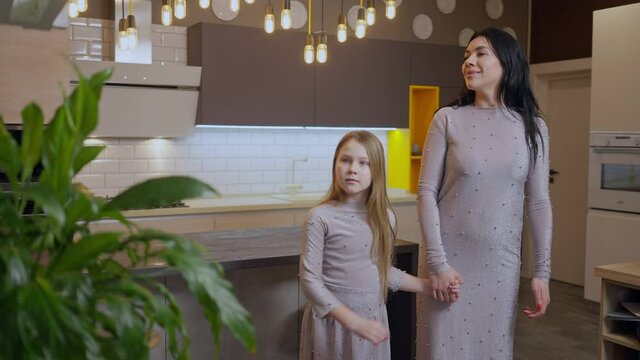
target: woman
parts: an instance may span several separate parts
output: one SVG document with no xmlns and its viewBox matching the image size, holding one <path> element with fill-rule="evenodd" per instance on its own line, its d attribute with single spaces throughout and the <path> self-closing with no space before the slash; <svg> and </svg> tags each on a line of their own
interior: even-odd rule
<svg viewBox="0 0 640 360">
<path fill-rule="evenodd" d="M 433 291 L 433 300 L 427 300 L 427 351 L 430 359 L 512 359 L 512 354 L 520 270 L 521 238 L 524 203 L 531 224 L 536 260 L 534 277 L 531 284 L 535 295 L 536 308 L 525 307 L 525 314 L 531 318 L 543 316 L 550 301 L 548 283 L 550 271 L 551 226 L 552 221 L 550 201 L 548 193 L 549 153 L 547 126 L 539 116 L 539 108 L 530 88 L 528 64 L 521 49 L 510 35 L 498 29 L 489 28 L 475 34 L 466 49 L 462 69 L 465 85 L 458 99 L 435 114 L 424 146 L 418 191 L 421 228 L 427 251 L 427 259 Z M 447 290 L 450 283 L 463 283 L 458 302 Z"/>
</svg>

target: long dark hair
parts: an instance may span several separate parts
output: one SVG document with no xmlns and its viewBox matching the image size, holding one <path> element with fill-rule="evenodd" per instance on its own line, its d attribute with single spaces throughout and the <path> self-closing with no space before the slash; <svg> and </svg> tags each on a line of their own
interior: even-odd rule
<svg viewBox="0 0 640 360">
<path fill-rule="evenodd" d="M 524 123 L 526 141 L 530 157 L 535 164 L 539 152 L 537 140 L 538 136 L 543 147 L 541 132 L 535 118 L 541 116 L 541 111 L 531 89 L 529 78 L 529 66 L 524 53 L 513 37 L 509 34 L 497 28 L 489 27 L 474 34 L 470 41 L 478 37 L 486 38 L 500 62 L 503 69 L 503 75 L 498 92 L 498 97 L 507 109 L 517 112 L 522 118 Z M 475 91 L 470 90 L 464 85 L 458 97 L 447 106 L 457 107 L 475 104 Z"/>
</svg>

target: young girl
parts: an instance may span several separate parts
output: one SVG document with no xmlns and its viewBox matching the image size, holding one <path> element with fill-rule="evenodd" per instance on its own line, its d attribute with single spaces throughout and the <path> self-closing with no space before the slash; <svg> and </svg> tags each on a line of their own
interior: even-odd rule
<svg viewBox="0 0 640 360">
<path fill-rule="evenodd" d="M 300 273 L 303 290 L 309 302 L 303 316 L 300 360 L 356 360 L 390 360 L 389 331 L 385 304 L 387 289 L 431 294 L 430 282 L 407 274 L 391 266 L 395 237 L 395 220 L 386 193 L 386 182 L 383 146 L 374 134 L 364 131 L 353 131 L 346 134 L 338 144 L 333 161 L 332 185 L 323 203 L 311 210 L 307 216 L 304 231 L 303 247 L 300 263 Z M 459 289 L 457 284 L 451 284 L 450 289 L 453 297 L 457 296 Z"/>
</svg>

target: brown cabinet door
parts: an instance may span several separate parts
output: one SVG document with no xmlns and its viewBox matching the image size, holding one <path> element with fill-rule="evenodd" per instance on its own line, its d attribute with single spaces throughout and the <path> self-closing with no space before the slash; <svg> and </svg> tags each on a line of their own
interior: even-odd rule
<svg viewBox="0 0 640 360">
<path fill-rule="evenodd" d="M 463 85 L 461 68 L 464 58 L 464 48 L 458 46 L 427 44 L 414 44 L 411 44 L 411 71 L 410 80 L 412 85 L 422 85 L 458 88 Z"/>
<path fill-rule="evenodd" d="M 380 127 L 407 127 L 408 111 L 408 99 L 410 67 L 410 47 L 409 43 L 395 41 L 349 38 L 347 42 L 342 44 L 337 42 L 335 36 L 330 36 L 329 41 L 329 57 L 326 64 L 315 64 L 316 74 L 316 95 L 315 120 L 317 126 Z"/>
<path fill-rule="evenodd" d="M 305 38 L 305 33 L 280 31 L 270 35 L 258 28 L 213 24 L 197 24 L 188 29 L 188 64 L 202 66 L 201 86 L 197 124 L 236 125 L 269 125 L 274 126 L 297 125 L 314 125 L 313 83 L 314 67 L 305 64 L 302 56 Z"/>
</svg>

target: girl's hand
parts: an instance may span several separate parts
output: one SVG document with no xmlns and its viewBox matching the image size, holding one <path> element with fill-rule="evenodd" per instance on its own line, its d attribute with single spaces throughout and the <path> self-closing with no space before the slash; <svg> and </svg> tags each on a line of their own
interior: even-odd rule
<svg viewBox="0 0 640 360">
<path fill-rule="evenodd" d="M 348 329 L 355 333 L 359 336 L 375 344 L 377 344 L 383 341 L 389 337 L 389 332 L 386 326 L 379 322 L 366 319 L 359 317 L 353 321 Z"/>
<path fill-rule="evenodd" d="M 450 291 L 450 285 L 455 284 L 462 285 L 463 281 L 462 277 L 458 274 L 456 270 L 452 268 L 450 268 L 438 274 L 434 274 L 430 275 L 431 284 L 432 288 L 432 295 L 435 300 L 442 302 L 455 302 L 459 297 Z"/>
<path fill-rule="evenodd" d="M 459 297 L 460 295 L 461 283 L 457 282 L 456 282 L 449 284 L 449 290 L 450 298 L 451 296 L 454 300 L 452 301 L 456 301 Z"/>
<path fill-rule="evenodd" d="M 531 284 L 535 299 L 536 303 L 535 309 L 525 305 L 524 314 L 530 318 L 536 318 L 541 316 L 545 314 L 550 300 L 549 286 L 547 281 L 539 278 L 533 278 Z"/>
<path fill-rule="evenodd" d="M 460 294 L 461 284 L 457 281 L 450 284 L 449 283 L 448 290 L 451 298 L 455 299 L 454 301 L 458 299 Z M 428 295 L 432 295 L 433 293 L 432 283 L 430 279 L 424 279 L 420 278 L 421 288 L 420 292 Z"/>
</svg>

